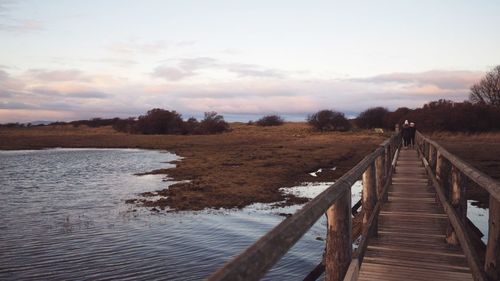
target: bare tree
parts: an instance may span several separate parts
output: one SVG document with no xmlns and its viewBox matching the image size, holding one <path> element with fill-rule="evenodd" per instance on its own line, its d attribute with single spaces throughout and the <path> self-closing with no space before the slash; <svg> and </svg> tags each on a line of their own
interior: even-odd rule
<svg viewBox="0 0 500 281">
<path fill-rule="evenodd" d="M 491 105 L 496 107 L 500 107 L 500 65 L 498 65 L 489 72 L 486 75 L 480 82 L 473 85 L 470 90 L 471 90 L 469 100 L 474 103 L 479 103 Z"/>
</svg>

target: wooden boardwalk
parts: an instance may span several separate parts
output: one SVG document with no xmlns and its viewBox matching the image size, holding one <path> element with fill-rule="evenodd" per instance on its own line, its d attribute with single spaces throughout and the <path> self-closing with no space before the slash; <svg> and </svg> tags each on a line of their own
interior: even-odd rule
<svg viewBox="0 0 500 281">
<path fill-rule="evenodd" d="M 316 281 L 323 273 L 327 281 L 383 280 L 474 280 L 479 281 L 500 280 L 500 182 L 483 173 L 447 151 L 436 142 L 417 132 L 416 137 L 416 150 L 401 149 L 401 134 L 395 133 L 334 183 L 291 216 L 283 221 L 208 277 L 208 281 L 236 281 L 260 280 L 325 213 L 327 218 L 327 232 L 324 258 L 312 271 L 304 274 L 304 280 Z M 489 194 L 488 243 L 484 245 L 480 237 L 467 220 L 467 188 L 472 182 Z M 361 177 L 363 182 L 361 229 L 358 248 L 352 252 L 353 225 L 352 213 L 359 207 L 351 208 L 351 188 Z M 447 240 L 461 245 L 455 246 L 447 244 Z"/>
<path fill-rule="evenodd" d="M 366 253 L 360 271 L 359 280 L 473 280 L 472 275 L 465 256 L 460 246 L 452 246 L 447 244 L 445 240 L 448 221 L 447 216 L 441 206 L 437 202 L 435 189 L 429 184 L 425 169 L 415 150 L 404 150 L 400 152 L 396 167 L 396 172 L 393 176 L 392 184 L 389 188 L 388 199 L 381 210 L 378 220 L 379 225 L 378 236 L 370 238 Z"/>
</svg>

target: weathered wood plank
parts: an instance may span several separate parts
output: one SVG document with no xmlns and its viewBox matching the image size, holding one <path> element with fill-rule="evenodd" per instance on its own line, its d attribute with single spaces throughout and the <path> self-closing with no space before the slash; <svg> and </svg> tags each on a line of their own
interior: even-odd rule
<svg viewBox="0 0 500 281">
<path fill-rule="evenodd" d="M 448 217 L 436 201 L 436 192 L 433 186 L 428 184 L 429 180 L 424 167 L 417 157 L 417 153 L 413 150 L 402 150 L 400 155 L 388 194 L 388 202 L 384 204 L 379 216 L 379 236 L 370 240 L 365 256 L 365 260 L 360 267 L 359 280 L 472 280 L 471 272 L 463 251 L 460 247 L 447 244 L 444 239 L 447 225 Z"/>
<path fill-rule="evenodd" d="M 360 280 L 417 280 L 421 281 L 438 280 L 472 280 L 470 273 L 457 272 L 449 270 L 447 271 L 427 269 L 421 269 L 417 267 L 410 267 L 367 263 L 361 268 L 366 267 L 368 274 L 364 274 L 363 268 L 360 273 Z"/>
<path fill-rule="evenodd" d="M 445 189 L 441 185 L 443 178 L 441 178 L 441 183 L 433 173 L 425 159 L 423 159 L 424 165 L 427 171 L 438 196 L 437 196 L 454 229 L 458 239 L 463 249 L 466 254 L 468 263 L 471 268 L 473 274 L 474 280 L 487 280 L 485 273 L 479 264 L 479 259 L 477 254 L 475 250 L 472 246 L 472 242 L 465 229 L 465 225 L 454 211 L 454 209 L 449 202 L 448 204 L 446 193 L 445 195 Z M 436 168 L 436 172 L 440 169 Z"/>
</svg>

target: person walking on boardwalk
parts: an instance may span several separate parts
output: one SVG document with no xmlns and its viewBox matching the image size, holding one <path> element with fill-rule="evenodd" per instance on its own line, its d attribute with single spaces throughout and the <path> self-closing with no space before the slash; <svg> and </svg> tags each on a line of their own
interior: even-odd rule
<svg viewBox="0 0 500 281">
<path fill-rule="evenodd" d="M 410 140 L 410 129 L 409 122 L 410 121 L 406 120 L 405 121 L 402 128 L 402 132 L 403 146 L 405 149 L 408 148 Z"/>
<path fill-rule="evenodd" d="M 409 139 L 411 147 L 412 148 L 414 148 L 415 142 L 416 127 L 414 122 L 411 122 L 409 126 L 409 133 L 410 137 Z"/>
</svg>

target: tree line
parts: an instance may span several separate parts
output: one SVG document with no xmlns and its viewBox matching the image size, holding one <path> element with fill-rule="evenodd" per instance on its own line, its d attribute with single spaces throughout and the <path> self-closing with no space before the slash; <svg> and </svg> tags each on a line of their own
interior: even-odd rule
<svg viewBox="0 0 500 281">
<path fill-rule="evenodd" d="M 419 108 L 413 109 L 401 107 L 393 111 L 383 107 L 373 107 L 361 112 L 355 119 L 349 119 L 341 112 L 331 109 L 324 109 L 310 115 L 306 118 L 306 122 L 316 131 L 348 131 L 354 129 L 366 129 L 381 128 L 393 130 L 396 124 L 401 124 L 406 120 L 416 123 L 419 130 L 424 131 L 436 131 L 467 132 L 474 133 L 500 130 L 500 107 L 482 103 L 473 103 L 469 101 L 457 102 L 442 99 L 428 103 Z M 206 112 L 203 119 L 199 120 L 192 117 L 184 120 L 179 112 L 156 108 L 149 111 L 145 114 L 138 117 L 105 119 L 97 118 L 67 122 L 54 122 L 49 125 L 72 125 L 76 127 L 83 125 L 90 127 L 112 126 L 117 131 L 135 134 L 181 134 L 185 135 L 198 134 L 211 134 L 222 133 L 230 130 L 230 124 L 225 121 L 223 116 L 215 112 Z M 254 122 L 250 120 L 249 125 L 264 126 L 279 126 L 285 123 L 285 119 L 278 115 L 267 115 Z M 0 124 L 0 127 L 8 128 L 30 127 L 30 124 L 14 123 Z"/>
</svg>

